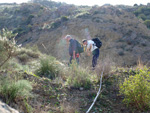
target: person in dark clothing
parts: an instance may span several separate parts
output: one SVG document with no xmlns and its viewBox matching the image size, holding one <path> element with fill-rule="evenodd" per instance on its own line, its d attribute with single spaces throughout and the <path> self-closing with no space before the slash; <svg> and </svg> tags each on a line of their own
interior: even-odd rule
<svg viewBox="0 0 150 113">
<path fill-rule="evenodd" d="M 88 40 L 84 39 L 83 41 L 82 39 L 83 45 L 84 45 L 87 47 L 86 51 L 87 49 L 87 53 L 90 57 L 91 52 L 93 54 L 92 65 L 92 66 L 94 70 L 97 64 L 97 61 L 99 57 L 100 52 L 98 47 L 95 45 L 94 41 L 90 40 Z"/>
<path fill-rule="evenodd" d="M 66 40 L 69 44 L 69 53 L 70 57 L 69 64 L 72 64 L 72 60 L 76 60 L 77 64 L 79 64 L 79 54 L 77 48 L 77 40 L 73 39 L 70 35 L 67 35 L 65 38 Z"/>
</svg>

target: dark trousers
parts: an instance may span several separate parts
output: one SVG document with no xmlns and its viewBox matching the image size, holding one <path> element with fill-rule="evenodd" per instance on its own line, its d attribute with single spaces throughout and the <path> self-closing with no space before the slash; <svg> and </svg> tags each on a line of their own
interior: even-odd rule
<svg viewBox="0 0 150 113">
<path fill-rule="evenodd" d="M 97 65 L 97 61 L 99 57 L 100 52 L 98 48 L 96 49 L 92 52 L 93 56 L 92 63 L 92 67 L 95 67 Z"/>
<path fill-rule="evenodd" d="M 72 64 L 73 56 L 70 56 L 70 58 L 69 63 Z M 78 65 L 79 63 L 79 57 L 76 57 L 76 61 Z"/>
</svg>

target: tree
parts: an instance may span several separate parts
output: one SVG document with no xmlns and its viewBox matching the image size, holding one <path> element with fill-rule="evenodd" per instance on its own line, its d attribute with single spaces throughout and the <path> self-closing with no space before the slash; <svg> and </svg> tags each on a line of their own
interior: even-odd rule
<svg viewBox="0 0 150 113">
<path fill-rule="evenodd" d="M 138 4 L 134 4 L 134 6 L 138 6 Z"/>
</svg>

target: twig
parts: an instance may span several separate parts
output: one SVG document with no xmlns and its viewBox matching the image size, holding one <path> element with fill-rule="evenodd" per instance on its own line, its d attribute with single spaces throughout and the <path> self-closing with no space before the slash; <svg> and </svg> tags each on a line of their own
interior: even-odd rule
<svg viewBox="0 0 150 113">
<path fill-rule="evenodd" d="M 5 61 L 2 61 L 4 62 L 0 64 L 0 68 L 1 67 L 11 58 L 11 55 L 9 55 Z"/>
<path fill-rule="evenodd" d="M 103 65 L 103 70 L 101 74 L 100 83 L 99 91 L 98 91 L 96 96 L 93 102 L 90 107 L 86 113 L 89 113 L 92 108 L 94 105 L 101 91 L 102 79 L 104 70 L 104 66 Z"/>
<path fill-rule="evenodd" d="M 48 50 L 44 44 L 42 43 L 41 45 L 43 46 L 47 53 L 48 54 L 49 54 Z"/>
</svg>

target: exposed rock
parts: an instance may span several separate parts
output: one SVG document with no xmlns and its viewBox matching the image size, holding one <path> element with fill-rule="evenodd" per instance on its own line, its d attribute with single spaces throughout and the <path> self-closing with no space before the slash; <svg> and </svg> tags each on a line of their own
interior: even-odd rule
<svg viewBox="0 0 150 113">
<path fill-rule="evenodd" d="M 10 107 L 6 104 L 0 101 L 0 113 L 20 113 L 18 111 Z"/>
</svg>

